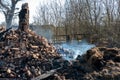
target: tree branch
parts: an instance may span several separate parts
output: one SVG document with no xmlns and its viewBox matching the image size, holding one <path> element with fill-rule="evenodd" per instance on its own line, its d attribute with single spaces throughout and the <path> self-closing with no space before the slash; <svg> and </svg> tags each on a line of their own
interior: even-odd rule
<svg viewBox="0 0 120 80">
<path fill-rule="evenodd" d="M 0 0 L 0 5 L 4 8 L 8 10 L 10 10 L 9 7 L 7 7 L 4 3 L 3 5 L 2 0 Z"/>
<path fill-rule="evenodd" d="M 5 16 L 5 20 L 7 18 L 7 14 L 3 9 L 2 11 Z"/>
<path fill-rule="evenodd" d="M 15 2 L 16 3 L 20 1 L 23 1 L 21 0 L 14 0 Z"/>
</svg>

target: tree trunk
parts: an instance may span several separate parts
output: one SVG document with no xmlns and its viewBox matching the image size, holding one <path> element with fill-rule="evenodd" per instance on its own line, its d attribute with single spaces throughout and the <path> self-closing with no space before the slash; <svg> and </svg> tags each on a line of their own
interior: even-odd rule
<svg viewBox="0 0 120 80">
<path fill-rule="evenodd" d="M 12 23 L 13 15 L 7 15 L 6 20 L 6 27 L 9 28 L 10 28 Z"/>
<path fill-rule="evenodd" d="M 15 8 L 15 4 L 13 4 L 11 8 L 12 9 L 8 11 L 7 15 L 5 15 L 6 25 L 7 28 L 10 28 L 12 23 L 12 21 L 14 14 Z"/>
</svg>

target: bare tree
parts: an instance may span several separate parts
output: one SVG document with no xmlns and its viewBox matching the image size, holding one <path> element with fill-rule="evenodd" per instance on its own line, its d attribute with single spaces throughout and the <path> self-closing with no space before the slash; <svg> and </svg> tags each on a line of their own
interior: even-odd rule
<svg viewBox="0 0 120 80">
<path fill-rule="evenodd" d="M 1 10 L 3 13 L 5 17 L 6 27 L 9 28 L 11 26 L 12 22 L 12 21 L 14 14 L 16 8 L 15 8 L 17 3 L 22 0 L 0 0 L 0 6 Z"/>
<path fill-rule="evenodd" d="M 76 34 L 90 34 L 84 37 L 85 38 L 89 40 L 94 39 L 92 42 L 101 41 L 105 41 L 109 40 L 112 42 L 116 41 L 120 41 L 118 38 L 120 34 L 120 26 L 119 28 L 120 22 L 120 0 L 65 0 L 65 2 L 64 7 L 62 4 L 61 6 L 60 0 L 51 0 L 52 3 L 42 6 L 45 7 L 38 12 L 41 12 L 37 15 L 42 14 L 42 16 L 40 17 L 37 16 L 36 19 L 38 22 L 37 18 L 42 20 L 40 21 L 43 23 L 47 21 L 47 22 L 52 24 L 56 26 L 55 29 L 56 29 L 54 33 L 57 35 L 62 34 L 60 33 L 65 33 L 66 35 L 70 35 L 74 38 L 76 39 L 77 37 L 73 35 Z M 59 30 L 62 25 L 64 28 L 63 30 Z M 60 31 L 65 31 L 63 32 L 58 32 Z M 47 8 L 47 9 L 45 8 L 46 6 Z"/>
</svg>

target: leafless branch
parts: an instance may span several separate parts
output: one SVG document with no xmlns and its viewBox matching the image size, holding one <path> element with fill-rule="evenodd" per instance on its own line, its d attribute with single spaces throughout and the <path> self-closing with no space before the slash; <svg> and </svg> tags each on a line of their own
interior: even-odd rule
<svg viewBox="0 0 120 80">
<path fill-rule="evenodd" d="M 2 0 L 0 0 L 0 5 L 4 8 L 8 10 L 10 10 L 8 6 L 7 8 L 7 5 L 3 4 Z"/>
</svg>

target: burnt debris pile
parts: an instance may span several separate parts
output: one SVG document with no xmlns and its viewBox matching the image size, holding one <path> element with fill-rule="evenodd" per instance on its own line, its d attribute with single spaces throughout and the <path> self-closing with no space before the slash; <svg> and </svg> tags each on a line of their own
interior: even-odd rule
<svg viewBox="0 0 120 80">
<path fill-rule="evenodd" d="M 5 30 L 4 28 L 0 28 L 0 78 L 7 78 L 26 80 L 31 80 L 29 79 L 36 80 L 120 80 L 120 49 L 118 48 L 101 48 L 99 47 L 93 48 L 87 51 L 86 54 L 80 55 L 76 58 L 76 60 L 71 61 L 65 60 L 58 54 L 56 49 L 55 48 L 52 44 L 48 43 L 47 39 L 41 36 L 39 36 L 31 30 L 29 28 L 29 11 L 28 4 L 26 3 L 22 5 L 22 8 L 19 14 L 19 26 L 17 30 L 13 30 L 10 28 Z"/>
<path fill-rule="evenodd" d="M 82 63 L 81 67 L 85 69 L 82 70 L 86 70 L 84 71 L 88 72 L 85 76 L 84 74 L 84 79 L 87 80 L 111 80 L 111 79 L 115 80 L 119 80 L 120 78 L 120 49 L 116 48 L 105 48 L 98 47 L 94 48 L 90 50 L 88 50 L 86 54 L 84 54 L 81 58 L 80 55 L 77 59 L 80 63 L 81 65 Z"/>
<path fill-rule="evenodd" d="M 58 55 L 53 45 L 49 44 L 45 38 L 41 36 L 33 35 L 29 33 L 25 32 L 11 30 L 5 34 L 3 38 L 3 41 L 0 41 L 0 77 L 20 77 L 24 78 L 29 77 L 34 77 L 42 73 L 40 72 L 42 71 L 46 71 L 46 66 L 44 66 L 49 64 L 49 67 L 53 66 L 50 63 L 49 59 L 51 59 L 59 57 L 59 53 Z M 47 70 L 49 70 L 48 67 Z M 50 69 L 52 69 L 51 67 Z"/>
<path fill-rule="evenodd" d="M 62 69 L 58 70 L 58 71 L 57 75 L 52 76 L 47 79 L 51 78 L 51 80 L 56 80 L 57 77 L 57 80 L 69 80 L 67 79 L 72 80 L 120 80 L 120 49 L 116 48 L 101 48 L 96 47 L 96 48 L 91 49 L 86 52 L 87 53 L 80 56 L 80 55 L 76 58 L 77 59 L 71 62 L 68 61 L 64 62 L 64 66 L 65 65 Z"/>
<path fill-rule="evenodd" d="M 29 15 L 28 4 L 26 3 L 22 5 L 22 8 L 19 14 L 19 20 L 20 18 L 19 24 L 19 28 L 16 30 L 12 30 L 11 28 L 6 30 L 3 28 L 1 28 L 0 43 L 0 78 L 21 78 L 26 79 L 35 77 L 47 71 L 52 69 L 52 64 L 50 62 L 51 59 L 58 58 L 59 56 L 56 51 L 53 45 L 48 43 L 46 38 L 39 36 L 29 29 Z"/>
</svg>

